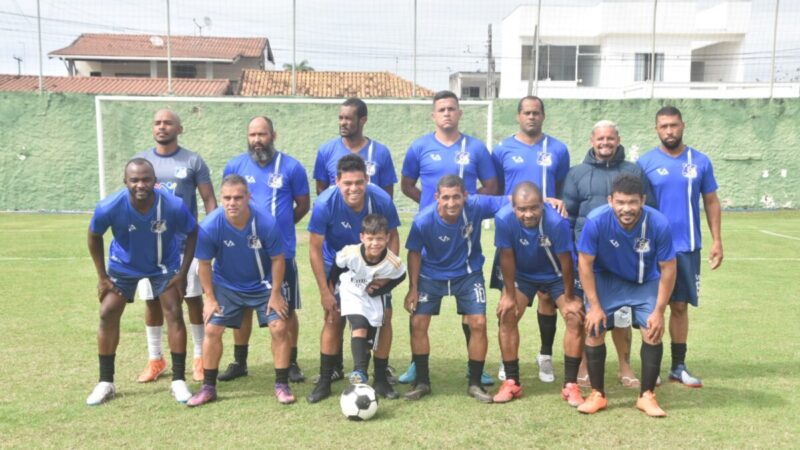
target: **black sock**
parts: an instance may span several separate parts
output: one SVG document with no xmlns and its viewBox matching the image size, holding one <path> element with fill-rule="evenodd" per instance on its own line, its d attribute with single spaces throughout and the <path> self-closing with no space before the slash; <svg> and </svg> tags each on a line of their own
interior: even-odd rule
<svg viewBox="0 0 800 450">
<path fill-rule="evenodd" d="M 388 358 L 382 358 L 374 357 L 374 378 L 375 382 L 388 382 L 387 378 Z"/>
<path fill-rule="evenodd" d="M 351 337 L 351 349 L 353 360 L 354 370 L 362 372 L 366 374 L 368 370 L 370 355 L 369 345 L 366 337 Z"/>
<path fill-rule="evenodd" d="M 469 344 L 471 335 L 470 325 L 462 322 L 462 330 L 465 337 L 467 348 L 469 348 Z"/>
<path fill-rule="evenodd" d="M 238 345 L 234 344 L 234 359 L 236 363 L 243 366 L 247 366 L 247 361 L 248 355 L 249 345 L 245 344 L 246 345 Z"/>
<path fill-rule="evenodd" d="M 180 353 L 171 352 L 172 366 L 172 380 L 185 380 L 185 370 L 186 352 Z"/>
<path fill-rule="evenodd" d="M 339 342 L 339 350 L 337 354 L 335 355 L 336 357 L 335 366 L 334 364 L 334 369 L 337 369 L 343 372 L 343 346 L 344 338 L 342 337 Z"/>
<path fill-rule="evenodd" d="M 429 354 L 412 354 L 412 360 L 415 364 L 417 373 L 416 382 L 418 384 L 426 384 L 430 385 L 429 366 Z"/>
<path fill-rule="evenodd" d="M 654 391 L 661 366 L 663 354 L 663 344 L 652 345 L 642 342 L 640 353 L 640 357 L 642 362 L 641 375 L 641 393 L 648 391 Z"/>
<path fill-rule="evenodd" d="M 217 378 L 219 370 L 217 369 L 204 369 L 204 375 L 203 384 L 205 385 L 216 386 L 217 382 Z"/>
<path fill-rule="evenodd" d="M 278 384 L 288 384 L 289 369 L 288 367 L 286 368 L 275 368 L 275 383 Z"/>
<path fill-rule="evenodd" d="M 484 365 L 484 361 L 478 361 L 469 359 L 468 363 L 469 373 L 469 386 L 481 386 L 481 378 L 483 371 Z"/>
<path fill-rule="evenodd" d="M 329 355 L 321 353 L 320 356 L 320 377 L 318 383 L 325 383 L 329 385 L 331 384 L 331 378 L 337 358 L 337 355 Z"/>
<path fill-rule="evenodd" d="M 541 341 L 540 354 L 552 356 L 552 349 L 556 332 L 557 315 L 544 315 L 537 312 L 537 319 L 540 331 L 540 337 Z"/>
<path fill-rule="evenodd" d="M 606 346 L 604 343 L 599 346 L 586 346 L 585 348 L 587 360 L 588 371 L 592 388 L 605 395 L 604 388 L 604 378 L 606 354 Z"/>
<path fill-rule="evenodd" d="M 577 383 L 577 377 L 581 361 L 581 357 L 572 357 L 565 355 L 564 358 L 564 383 Z"/>
<path fill-rule="evenodd" d="M 516 360 L 503 361 L 503 365 L 505 372 L 506 376 L 506 380 L 513 380 L 519 386 L 519 359 L 514 359 Z"/>
<path fill-rule="evenodd" d="M 672 363 L 671 370 L 677 369 L 678 365 L 685 363 L 685 358 L 687 350 L 687 343 L 671 343 L 671 353 Z"/>
<path fill-rule="evenodd" d="M 99 359 L 99 382 L 114 382 L 115 362 L 115 353 L 110 355 L 98 355 Z"/>
<path fill-rule="evenodd" d="M 296 346 L 292 346 L 294 347 L 291 347 L 290 361 L 290 365 L 293 364 L 297 365 L 297 357 L 298 349 Z"/>
</svg>

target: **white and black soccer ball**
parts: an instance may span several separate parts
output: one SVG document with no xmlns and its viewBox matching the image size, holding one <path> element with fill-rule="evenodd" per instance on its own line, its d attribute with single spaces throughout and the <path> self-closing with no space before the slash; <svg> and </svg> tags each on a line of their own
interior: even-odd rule
<svg viewBox="0 0 800 450">
<path fill-rule="evenodd" d="M 340 405 L 342 413 L 350 420 L 368 420 L 374 416 L 378 408 L 378 398 L 374 390 L 371 386 L 364 384 L 353 384 L 346 388 L 340 397 Z"/>
</svg>

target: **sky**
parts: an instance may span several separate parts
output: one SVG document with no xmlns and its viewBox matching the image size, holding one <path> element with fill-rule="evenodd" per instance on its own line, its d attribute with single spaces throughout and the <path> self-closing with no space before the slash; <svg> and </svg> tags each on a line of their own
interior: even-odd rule
<svg viewBox="0 0 800 450">
<path fill-rule="evenodd" d="M 315 70 L 356 71 L 391 71 L 411 81 L 413 73 L 414 0 L 296 0 L 296 60 L 306 60 Z M 500 55 L 501 21 L 520 5 L 535 5 L 538 0 L 417 0 L 417 83 L 435 90 L 448 88 L 448 74 L 458 71 L 487 71 L 488 25 L 493 26 L 493 47 L 498 70 L 502 70 L 502 61 L 519 55 Z M 47 53 L 67 46 L 83 32 L 112 33 L 166 34 L 167 0 L 40 0 L 45 75 L 67 75 L 61 60 L 47 58 Z M 172 34 L 250 37 L 268 37 L 279 69 L 292 61 L 292 0 L 169 0 Z M 38 53 L 36 0 L 0 0 L 0 73 L 38 74 Z M 768 80 L 771 51 L 775 0 L 752 0 L 750 28 L 744 47 L 746 80 Z M 800 5 L 798 0 L 782 0 L 778 28 L 778 79 L 800 81 Z M 542 0 L 543 5 L 593 5 L 601 0 Z M 659 0 L 659 14 L 668 14 L 672 0 Z M 649 21 L 650 17 L 620 17 L 621 28 L 628 21 Z M 721 0 L 696 0 L 700 6 L 711 5 Z"/>
</svg>

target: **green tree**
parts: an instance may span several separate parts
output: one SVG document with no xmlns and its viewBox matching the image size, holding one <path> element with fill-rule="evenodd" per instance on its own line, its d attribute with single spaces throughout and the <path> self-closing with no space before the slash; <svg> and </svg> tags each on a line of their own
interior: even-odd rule
<svg viewBox="0 0 800 450">
<path fill-rule="evenodd" d="M 303 59 L 300 63 L 295 66 L 295 70 L 299 72 L 312 71 L 314 71 L 314 68 L 310 66 L 308 61 Z M 291 71 L 292 69 L 292 64 L 288 63 L 285 63 L 282 68 L 286 71 Z"/>
</svg>

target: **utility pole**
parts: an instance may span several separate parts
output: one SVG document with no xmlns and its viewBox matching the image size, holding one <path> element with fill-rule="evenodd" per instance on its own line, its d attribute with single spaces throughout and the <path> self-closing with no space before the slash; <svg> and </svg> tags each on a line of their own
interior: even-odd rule
<svg viewBox="0 0 800 450">
<path fill-rule="evenodd" d="M 296 0 L 293 0 L 292 5 L 292 57 L 291 80 L 291 95 L 296 97 Z"/>
<path fill-rule="evenodd" d="M 38 86 L 39 94 L 42 94 L 44 90 L 43 75 L 43 57 L 42 46 L 41 21 L 40 2 L 41 1 L 37 0 L 37 24 L 38 36 L 39 58 L 39 75 Z"/>
<path fill-rule="evenodd" d="M 167 44 L 167 76 L 168 80 L 167 89 L 167 95 L 173 95 L 172 76 L 172 67 L 171 48 L 171 44 L 170 40 L 171 36 L 170 11 L 170 1 L 166 0 L 166 5 L 167 9 L 166 14 Z"/>
<path fill-rule="evenodd" d="M 773 93 L 775 77 L 775 62 L 776 54 L 777 36 L 778 16 L 780 4 L 780 0 L 776 0 L 775 10 L 774 17 L 773 36 L 772 57 L 770 78 L 769 97 L 771 100 L 773 97 Z"/>
<path fill-rule="evenodd" d="M 492 52 L 492 26 L 490 23 L 488 26 L 488 45 L 487 64 L 488 62 L 487 72 L 486 93 L 485 97 L 488 99 L 494 99 L 495 95 L 495 61 Z"/>
<path fill-rule="evenodd" d="M 417 74 L 417 0 L 414 0 L 413 5 L 413 50 L 412 69 L 413 73 L 412 92 L 412 97 L 416 98 Z"/>
<path fill-rule="evenodd" d="M 538 0 L 537 15 L 534 31 L 533 43 L 531 47 L 531 67 L 527 91 L 527 95 L 537 95 L 538 91 L 538 69 L 539 53 L 538 49 L 539 43 L 541 8 L 541 0 Z"/>
<path fill-rule="evenodd" d="M 656 75 L 655 71 L 656 65 L 656 52 L 655 48 L 656 44 L 656 20 L 657 6 L 658 0 L 653 0 L 653 11 L 652 34 L 652 44 L 651 51 L 650 72 L 651 80 L 650 98 L 653 99 L 654 97 L 654 88 Z"/>
</svg>

